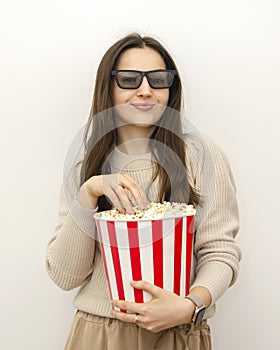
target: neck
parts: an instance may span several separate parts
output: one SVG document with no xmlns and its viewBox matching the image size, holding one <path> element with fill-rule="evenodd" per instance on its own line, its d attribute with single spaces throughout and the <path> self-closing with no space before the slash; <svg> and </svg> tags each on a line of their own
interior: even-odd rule
<svg viewBox="0 0 280 350">
<path fill-rule="evenodd" d="M 118 128 L 117 133 L 118 137 L 117 144 L 122 152 L 127 154 L 136 155 L 144 154 L 150 152 L 148 143 L 150 134 L 152 133 L 153 129 L 149 130 L 149 133 L 146 128 L 142 130 L 133 130 L 132 126 L 126 125 Z"/>
</svg>

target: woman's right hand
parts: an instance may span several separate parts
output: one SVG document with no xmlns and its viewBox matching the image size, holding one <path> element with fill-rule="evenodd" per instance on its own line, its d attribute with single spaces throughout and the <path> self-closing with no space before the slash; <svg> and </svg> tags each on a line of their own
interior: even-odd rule
<svg viewBox="0 0 280 350">
<path fill-rule="evenodd" d="M 122 212 L 133 213 L 134 211 L 132 206 L 137 205 L 142 209 L 146 208 L 149 203 L 145 193 L 141 187 L 132 177 L 127 174 L 122 174 L 118 173 L 116 174 L 111 174 L 105 175 L 93 176 L 86 181 L 83 185 L 81 189 L 85 192 L 93 207 L 97 206 L 98 197 L 104 195 L 111 201 L 113 206 Z M 135 204 L 131 202 L 126 192 L 127 189 L 130 192 Z"/>
</svg>

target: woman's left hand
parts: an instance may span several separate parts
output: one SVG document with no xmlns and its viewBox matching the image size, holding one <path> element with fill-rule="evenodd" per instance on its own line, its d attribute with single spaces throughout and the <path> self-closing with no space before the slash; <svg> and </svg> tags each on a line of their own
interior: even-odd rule
<svg viewBox="0 0 280 350">
<path fill-rule="evenodd" d="M 132 323 L 137 323 L 138 326 L 145 328 L 153 332 L 156 332 L 182 324 L 191 322 L 191 318 L 195 308 L 194 304 L 189 299 L 183 298 L 173 293 L 158 287 L 146 281 L 132 281 L 131 283 L 132 287 L 146 291 L 152 295 L 152 300 L 145 303 L 140 303 L 118 300 L 113 300 L 112 305 L 128 311 L 129 313 L 120 312 L 113 310 L 112 315 L 123 322 Z"/>
</svg>

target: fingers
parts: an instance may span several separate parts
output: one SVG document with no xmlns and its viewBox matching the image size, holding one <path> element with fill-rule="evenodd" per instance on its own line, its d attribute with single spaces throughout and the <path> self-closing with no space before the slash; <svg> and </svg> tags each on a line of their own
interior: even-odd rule
<svg viewBox="0 0 280 350">
<path fill-rule="evenodd" d="M 142 188 L 140 187 L 138 190 L 138 197 L 139 195 L 138 199 L 135 199 L 136 204 L 142 209 L 144 209 L 148 206 L 149 202 L 149 201 L 146 196 L 146 194 Z"/>
<path fill-rule="evenodd" d="M 131 314 L 129 313 L 120 312 L 116 311 L 112 311 L 112 315 L 118 319 L 123 322 L 130 323 L 137 323 L 138 326 L 140 322 L 140 316 L 134 313 Z"/>
<path fill-rule="evenodd" d="M 111 192 L 111 195 L 109 195 L 108 196 L 116 208 L 123 212 L 133 213 L 134 212 L 132 204 L 128 197 L 126 192 L 122 186 L 120 185 L 116 185 L 114 188 L 108 189 L 108 193 L 110 194 Z"/>
<path fill-rule="evenodd" d="M 152 299 L 144 303 L 138 303 L 121 300 L 113 300 L 112 305 L 119 308 L 121 311 L 112 310 L 112 315 L 123 322 L 135 323 L 139 326 L 152 332 L 156 332 L 176 326 L 190 321 L 193 313 L 193 305 L 180 296 L 153 285 L 146 281 L 132 281 L 131 285 L 135 288 L 144 290 L 153 295 Z"/>
<path fill-rule="evenodd" d="M 130 192 L 132 197 L 137 205 L 142 209 L 146 208 L 149 203 L 145 193 L 139 184 L 135 181 L 127 174 L 114 174 L 110 175 L 102 175 L 102 185 L 104 194 L 109 198 L 115 207 L 119 210 L 123 212 L 134 213 L 133 205 L 127 194 L 126 189 Z"/>
<path fill-rule="evenodd" d="M 97 202 L 98 197 L 104 195 L 110 200 L 114 207 L 115 207 L 122 212 L 134 213 L 133 206 L 135 205 L 139 206 L 141 209 L 145 209 L 148 206 L 149 202 L 143 189 L 132 177 L 127 174 L 108 174 L 106 175 L 100 175 L 91 177 L 86 183 L 86 188 L 87 192 L 91 198 L 94 198 L 94 201 Z M 128 196 L 128 192 L 130 193 L 133 201 L 134 201 L 134 205 L 132 203 L 132 202 Z"/>
<path fill-rule="evenodd" d="M 163 289 L 148 282 L 144 280 L 139 280 L 141 281 L 131 281 L 130 283 L 133 288 L 140 289 L 146 291 L 151 294 L 154 299 L 159 297 L 164 293 Z M 136 314 L 141 314 L 143 311 L 143 307 L 146 303 L 139 303 L 131 302 L 124 300 L 112 300 L 112 305 L 121 309 L 121 310 L 125 310 Z"/>
<path fill-rule="evenodd" d="M 140 289 L 145 291 L 152 295 L 153 298 L 159 298 L 163 291 L 163 289 L 144 280 L 139 280 L 141 281 L 132 281 L 130 282 L 131 286 L 137 289 Z"/>
<path fill-rule="evenodd" d="M 149 202 L 144 191 L 140 185 L 135 181 L 127 174 L 123 174 L 120 178 L 120 182 L 119 184 L 130 191 L 132 196 L 134 200 L 137 204 L 142 209 L 146 208 L 149 203 Z"/>
<path fill-rule="evenodd" d="M 123 300 L 113 300 L 112 303 L 113 306 L 116 307 L 120 308 L 121 310 L 125 310 L 129 312 L 130 313 L 134 313 L 134 321 L 135 319 L 135 314 L 139 314 L 140 313 L 142 309 L 143 303 L 139 303 L 131 302 Z M 121 317 L 126 313 L 115 311 L 113 311 Z M 133 314 L 132 316 L 127 319 L 133 320 Z"/>
<path fill-rule="evenodd" d="M 108 188 L 106 191 L 105 195 L 109 198 L 114 207 L 118 209 L 121 212 L 131 212 L 132 208 L 131 204 L 129 200 L 128 199 L 126 203 L 125 199 L 121 200 L 118 191 L 117 192 L 116 188 Z"/>
</svg>

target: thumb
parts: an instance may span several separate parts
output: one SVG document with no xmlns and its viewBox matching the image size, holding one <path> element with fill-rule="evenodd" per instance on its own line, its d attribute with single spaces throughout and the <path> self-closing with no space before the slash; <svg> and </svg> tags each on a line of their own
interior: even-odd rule
<svg viewBox="0 0 280 350">
<path fill-rule="evenodd" d="M 159 287 L 154 285 L 149 282 L 144 280 L 139 280 L 141 281 L 132 281 L 130 282 L 131 286 L 137 289 L 140 289 L 145 291 L 149 293 L 154 297 L 159 297 L 161 292 L 162 292 L 162 288 Z"/>
</svg>

